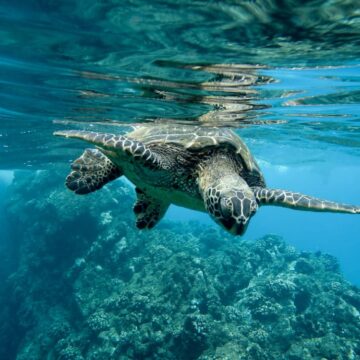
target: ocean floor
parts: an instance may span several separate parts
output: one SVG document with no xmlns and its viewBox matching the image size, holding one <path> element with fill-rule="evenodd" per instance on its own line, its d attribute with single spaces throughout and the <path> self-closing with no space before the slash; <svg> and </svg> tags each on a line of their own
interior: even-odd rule
<svg viewBox="0 0 360 360">
<path fill-rule="evenodd" d="M 83 197 L 72 194 L 63 185 L 65 168 L 52 171 L 17 172 L 13 182 L 6 193 L 6 219 L 12 229 L 4 247 L 8 259 L 1 271 L 7 278 L 0 292 L 0 359 L 37 360 L 110 360 L 114 359 L 285 360 L 347 360 L 360 358 L 360 290 L 343 279 L 336 258 L 325 254 L 299 252 L 276 236 L 247 240 L 231 237 L 217 228 L 193 222 L 164 221 L 153 231 L 140 231 L 135 228 L 131 209 L 134 201 L 133 190 L 125 183 L 118 180 L 96 193 Z"/>
</svg>

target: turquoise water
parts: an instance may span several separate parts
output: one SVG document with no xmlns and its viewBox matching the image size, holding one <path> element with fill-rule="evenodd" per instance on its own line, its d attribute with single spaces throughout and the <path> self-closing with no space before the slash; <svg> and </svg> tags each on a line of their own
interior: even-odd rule
<svg viewBox="0 0 360 360">
<path fill-rule="evenodd" d="M 0 269 L 0 277 L 26 278 L 26 267 L 40 258 L 53 259 L 52 268 L 57 273 L 70 271 L 70 262 L 87 260 L 92 242 L 104 238 L 101 228 L 112 221 L 126 222 L 133 227 L 131 204 L 134 200 L 133 189 L 122 190 L 124 185 L 120 180 L 102 190 L 108 205 L 101 203 L 101 219 L 96 217 L 96 202 L 101 202 L 101 194 L 79 199 L 62 186 L 70 164 L 85 148 L 84 143 L 56 138 L 52 134 L 55 130 L 80 129 L 125 133 L 131 124 L 152 123 L 156 126 L 166 122 L 207 126 L 231 127 L 246 143 L 257 160 L 269 187 L 287 189 L 335 201 L 360 205 L 360 43 L 359 11 L 357 1 L 252 1 L 248 0 L 208 1 L 147 1 L 139 0 L 117 1 L 29 1 L 0 2 L 0 225 L 3 229 L 0 249 L 8 259 Z M 344 278 L 354 285 L 360 285 L 360 218 L 355 215 L 304 212 L 270 206 L 261 208 L 251 222 L 245 235 L 240 238 L 221 236 L 229 247 L 233 240 L 235 248 L 242 240 L 252 242 L 269 235 L 278 236 L 298 251 L 329 254 L 337 257 Z M 172 206 L 156 232 L 138 235 L 144 242 L 169 237 L 167 230 L 180 237 L 201 238 L 199 229 L 211 237 L 216 226 L 208 215 Z M 33 325 L 40 320 L 26 320 L 18 341 L 13 337 L 11 360 L 18 349 L 22 359 L 39 356 L 35 345 L 22 334 L 35 337 L 42 332 Z M 172 358 L 149 350 L 148 355 L 105 355 L 104 359 L 137 358 Z M 37 236 L 42 244 L 52 244 L 53 253 L 46 246 L 28 256 Z M 61 244 L 67 236 L 71 239 L 76 226 L 84 230 L 62 248 Z M 89 213 L 93 222 L 99 222 L 99 229 L 86 230 Z M 59 352 L 50 359 L 81 359 Z M 20 317 L 30 313 L 29 306 L 24 310 L 20 302 L 11 311 L 22 310 Z M 191 358 L 205 357 L 201 345 Z M 110 250 L 102 252 L 103 269 Z M 52 216 L 64 206 L 66 215 Z M 135 252 L 128 253 L 126 260 L 136 253 L 138 261 L 144 256 Z M 126 202 L 128 211 L 115 211 Z M 112 199 L 108 189 L 118 193 Z M 329 354 L 327 359 L 344 358 Z M 183 245 L 190 253 L 193 245 Z M 92 358 L 82 350 L 83 358 Z M 54 229 L 66 229 L 59 234 Z M 79 310 L 88 317 L 87 310 Z"/>
</svg>

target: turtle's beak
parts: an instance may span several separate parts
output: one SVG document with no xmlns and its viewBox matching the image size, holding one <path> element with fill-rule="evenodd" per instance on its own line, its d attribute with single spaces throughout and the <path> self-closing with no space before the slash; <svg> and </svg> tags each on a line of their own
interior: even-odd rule
<svg viewBox="0 0 360 360">
<path fill-rule="evenodd" d="M 249 223 L 249 218 L 245 220 L 238 221 L 237 222 L 235 218 L 231 217 L 226 219 L 224 218 L 220 219 L 220 222 L 223 227 L 229 232 L 234 235 L 243 235 L 245 232 Z"/>
<path fill-rule="evenodd" d="M 243 235 L 245 233 L 248 226 L 249 222 L 248 222 L 244 224 L 242 223 L 235 223 L 229 231 L 231 234 L 236 235 Z"/>
</svg>

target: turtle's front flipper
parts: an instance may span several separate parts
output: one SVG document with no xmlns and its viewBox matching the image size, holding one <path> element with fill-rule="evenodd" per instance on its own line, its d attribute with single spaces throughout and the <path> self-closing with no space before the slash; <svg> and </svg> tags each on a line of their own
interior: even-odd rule
<svg viewBox="0 0 360 360">
<path fill-rule="evenodd" d="M 69 138 L 79 139 L 93 144 L 106 151 L 116 152 L 116 153 L 126 157 L 130 156 L 134 159 L 142 162 L 146 166 L 154 169 L 162 165 L 161 157 L 141 142 L 134 139 L 131 139 L 125 136 L 106 133 L 100 133 L 88 131 L 74 130 L 69 130 L 65 131 L 58 131 L 54 132 L 54 135 Z"/>
<path fill-rule="evenodd" d="M 136 188 L 137 200 L 133 208 L 134 212 L 136 216 L 136 226 L 140 229 L 150 229 L 154 227 L 161 219 L 163 217 L 169 206 L 169 204 L 158 199 L 156 199 L 147 195 L 141 190 L 138 188 Z"/>
<path fill-rule="evenodd" d="M 86 194 L 97 190 L 104 186 L 107 183 L 121 176 L 122 174 L 121 170 L 114 164 L 103 154 L 98 149 L 86 149 L 82 155 L 72 163 L 71 167 L 73 171 L 66 177 L 66 186 L 77 194 Z"/>
<path fill-rule="evenodd" d="M 283 190 L 256 187 L 252 189 L 259 205 L 272 205 L 286 207 L 294 209 L 303 210 L 325 212 L 347 213 L 360 214 L 360 207 L 323 200 L 302 194 Z"/>
</svg>

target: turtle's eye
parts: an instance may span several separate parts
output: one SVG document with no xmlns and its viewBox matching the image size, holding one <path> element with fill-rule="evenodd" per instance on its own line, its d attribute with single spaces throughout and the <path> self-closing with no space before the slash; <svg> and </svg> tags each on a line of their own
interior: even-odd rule
<svg viewBox="0 0 360 360">
<path fill-rule="evenodd" d="M 226 218 L 232 217 L 232 203 L 230 199 L 228 198 L 221 198 L 220 201 L 220 211 L 223 218 L 228 219 Z"/>
</svg>

